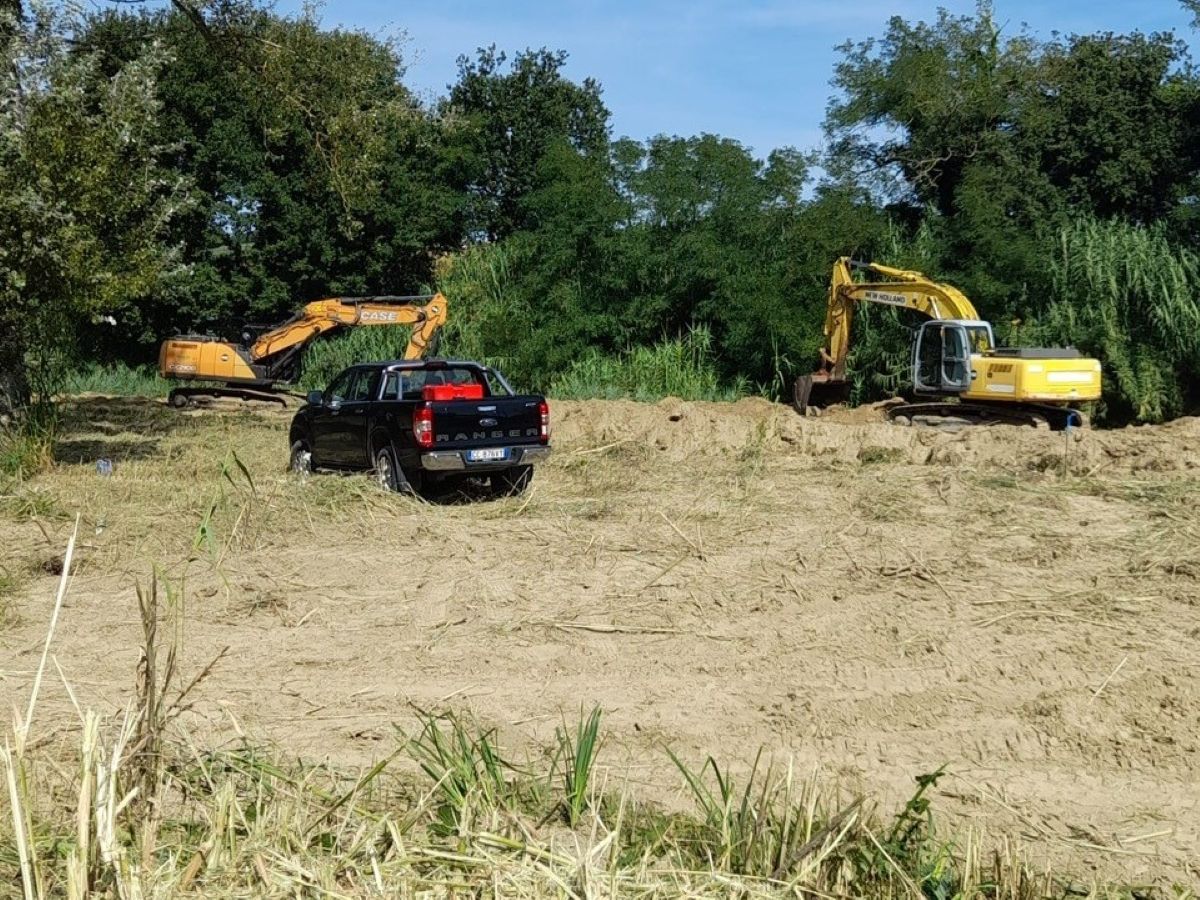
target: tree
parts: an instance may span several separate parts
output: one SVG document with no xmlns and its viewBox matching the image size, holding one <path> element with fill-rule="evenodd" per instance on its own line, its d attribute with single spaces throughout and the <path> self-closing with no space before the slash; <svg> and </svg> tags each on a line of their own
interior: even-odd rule
<svg viewBox="0 0 1200 900">
<path fill-rule="evenodd" d="M 641 242 L 638 265 L 631 270 L 628 283 L 641 327 L 635 338 L 645 344 L 701 324 L 711 329 L 718 350 L 717 356 L 725 376 L 770 381 L 775 375 L 776 355 L 803 343 L 813 303 L 819 303 L 824 291 L 808 296 L 799 283 L 806 273 L 797 263 L 802 253 L 798 246 L 803 223 L 802 188 L 808 173 L 807 159 L 792 150 L 776 150 L 765 161 L 755 158 L 736 141 L 708 134 L 692 138 L 654 138 L 643 147 L 622 146 L 622 191 L 633 198 L 634 218 L 629 232 Z"/>
<path fill-rule="evenodd" d="M 1170 34 L 1104 34 L 1071 37 L 1045 46 L 1037 62 L 1036 81 L 1016 119 L 1021 156 L 1033 162 L 1069 206 L 1103 217 L 1120 216 L 1145 224 L 1170 216 L 1194 186 L 1194 179 L 1200 168 L 1200 149 L 1194 144 L 1196 115 L 1200 114 L 1200 82 L 1187 67 L 1185 46 Z"/>
<path fill-rule="evenodd" d="M 152 139 L 160 108 L 154 74 L 162 62 L 161 50 L 148 47 L 110 75 L 102 70 L 95 52 L 69 50 L 69 40 L 82 26 L 68 11 L 38 5 L 25 14 L 4 9 L 5 54 L 10 63 L 0 73 L 0 382 L 0 400 L 11 407 L 35 400 L 44 411 L 73 358 L 74 340 L 81 323 L 99 321 L 100 314 L 120 314 L 135 297 L 146 293 L 173 269 L 177 260 L 164 240 L 165 227 L 183 207 L 181 179 L 161 166 L 164 149 Z"/>
<path fill-rule="evenodd" d="M 531 224 L 522 203 L 539 185 L 539 168 L 550 149 L 564 145 L 584 156 L 603 158 L 608 154 L 609 114 L 602 101 L 599 84 L 590 78 L 577 85 L 562 74 L 568 56 L 565 51 L 529 50 L 517 54 L 506 72 L 507 56 L 493 46 L 479 50 L 474 61 L 460 56 L 458 81 L 451 86 L 446 111 L 448 116 L 462 116 L 468 125 L 462 148 L 472 167 L 471 192 L 474 202 L 474 228 L 478 235 L 494 240 L 513 234 Z"/>
<path fill-rule="evenodd" d="M 105 13 L 90 20 L 83 38 L 115 70 L 129 57 L 156 43 L 165 48 L 166 58 L 156 73 L 165 107 L 155 137 L 172 148 L 171 165 L 190 180 L 191 212 L 173 222 L 172 236 L 182 248 L 186 272 L 140 300 L 135 315 L 126 318 L 109 351 L 127 358 L 131 341 L 148 357 L 164 334 L 205 329 L 238 338 L 245 322 L 274 322 L 302 303 L 327 294 L 414 293 L 430 280 L 435 255 L 461 243 L 466 204 L 464 175 L 442 140 L 454 127 L 430 115 L 402 84 L 403 64 L 395 45 L 355 31 L 322 30 L 309 13 L 290 20 L 268 13 L 247 2 L 232 2 L 198 26 L 193 16 L 178 11 Z"/>
<path fill-rule="evenodd" d="M 1048 291 L 1045 248 L 1061 225 L 1082 214 L 1142 221 L 1170 220 L 1181 237 L 1194 227 L 1200 158 L 1200 82 L 1189 67 L 1184 46 L 1169 35 L 1080 35 L 1040 44 L 1022 32 L 1006 38 L 994 22 L 989 5 L 982 4 L 976 16 L 954 17 L 943 11 L 933 25 L 892 18 L 884 38 L 845 45 L 834 81 L 841 93 L 831 104 L 826 125 L 835 147 L 829 168 L 844 179 L 864 184 L 914 210 L 913 220 L 928 220 L 942 238 L 949 269 L 941 275 L 958 280 L 994 318 L 1043 312 Z"/>
<path fill-rule="evenodd" d="M 1025 34 L 1003 39 L 987 5 L 981 5 L 978 16 L 955 17 L 942 9 L 935 24 L 912 24 L 893 16 L 883 38 L 843 44 L 833 83 L 841 93 L 830 102 L 826 126 L 834 145 L 831 162 L 834 171 L 850 173 L 896 199 L 927 206 L 946 216 L 956 213 L 955 197 L 969 166 L 992 157 L 1006 139 L 1034 71 L 1037 44 Z"/>
</svg>

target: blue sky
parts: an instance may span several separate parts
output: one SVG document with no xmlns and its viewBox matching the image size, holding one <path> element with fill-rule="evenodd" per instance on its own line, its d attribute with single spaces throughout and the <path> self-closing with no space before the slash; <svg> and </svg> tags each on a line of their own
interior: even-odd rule
<svg viewBox="0 0 1200 900">
<path fill-rule="evenodd" d="M 940 5 L 959 15 L 974 12 L 974 2 L 916 2 L 912 0 L 856 0 L 852 2 L 765 0 L 558 0 L 490 0 L 414 0 L 401 4 L 378 0 L 339 0 L 320 7 L 321 22 L 405 37 L 401 45 L 408 64 L 407 84 L 425 98 L 441 95 L 455 78 L 457 56 L 491 43 L 506 51 L 545 46 L 569 51 L 568 75 L 576 79 L 593 76 L 602 84 L 615 135 L 643 139 L 659 133 L 689 135 L 706 131 L 737 139 L 764 156 L 773 147 L 788 145 L 807 150 L 818 145 L 838 43 L 880 35 L 891 15 L 932 21 Z M 995 17 L 1008 33 L 1015 33 L 1025 22 L 1038 37 L 1070 32 L 1174 30 L 1197 53 L 1199 34 L 1189 28 L 1191 18 L 1176 0 L 995 0 Z M 286 14 L 300 9 L 298 0 L 279 0 L 275 10 Z"/>
</svg>

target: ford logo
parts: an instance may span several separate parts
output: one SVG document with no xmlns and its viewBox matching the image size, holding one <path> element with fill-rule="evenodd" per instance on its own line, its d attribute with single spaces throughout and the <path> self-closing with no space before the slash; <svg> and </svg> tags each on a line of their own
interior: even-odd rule
<svg viewBox="0 0 1200 900">
<path fill-rule="evenodd" d="M 492 427 L 498 425 L 498 420 L 494 418 L 486 417 L 488 418 L 482 418 L 479 423 L 481 427 Z"/>
</svg>

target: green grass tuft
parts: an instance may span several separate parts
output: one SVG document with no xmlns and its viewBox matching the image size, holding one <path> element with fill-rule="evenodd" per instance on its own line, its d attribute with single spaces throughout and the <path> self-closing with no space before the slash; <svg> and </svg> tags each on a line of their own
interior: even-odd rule
<svg viewBox="0 0 1200 900">
<path fill-rule="evenodd" d="M 434 793 L 442 799 L 436 808 L 436 832 L 448 834 L 457 832 L 472 823 L 474 808 L 492 810 L 504 807 L 509 793 L 506 772 L 510 767 L 500 754 L 495 744 L 495 732 L 477 730 L 454 713 L 441 716 L 425 715 L 421 733 L 407 744 L 407 751 L 434 783 Z"/>
<path fill-rule="evenodd" d="M 160 377 L 156 369 L 150 366 L 131 367 L 122 362 L 108 365 L 90 363 L 77 368 L 67 376 L 64 387 L 64 393 L 70 395 L 89 393 L 123 396 L 166 397 L 172 383 Z"/>
<path fill-rule="evenodd" d="M 48 468 L 53 460 L 54 432 L 52 428 L 8 428 L 0 427 L 0 476 L 18 481 L 41 472 Z"/>
<path fill-rule="evenodd" d="M 554 768 L 560 768 L 564 792 L 564 811 L 567 822 L 571 827 L 577 825 L 590 803 L 590 788 L 596 759 L 601 745 L 599 730 L 602 712 L 597 705 L 585 719 L 582 714 L 573 737 L 564 721 L 556 730 L 557 749 Z"/>
</svg>

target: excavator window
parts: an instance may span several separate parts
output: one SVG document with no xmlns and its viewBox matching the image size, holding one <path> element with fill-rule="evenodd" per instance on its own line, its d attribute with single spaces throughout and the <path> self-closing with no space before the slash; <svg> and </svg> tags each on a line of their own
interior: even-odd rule
<svg viewBox="0 0 1200 900">
<path fill-rule="evenodd" d="M 934 334 L 932 328 L 927 327 L 920 330 L 916 362 L 915 387 L 919 389 L 930 390 L 935 390 L 939 387 L 941 362 L 941 347 L 942 339 L 940 335 Z"/>
<path fill-rule="evenodd" d="M 917 334 L 917 341 L 914 357 L 914 387 L 918 392 L 935 393 L 959 393 L 969 387 L 971 378 L 970 357 L 971 340 L 968 335 L 968 328 L 959 322 L 931 321 L 922 325 Z"/>
<path fill-rule="evenodd" d="M 972 354 L 977 354 L 982 355 L 994 349 L 993 344 L 991 331 L 989 327 L 981 326 L 967 326 L 967 332 L 971 345 L 970 349 Z"/>
<path fill-rule="evenodd" d="M 960 325 L 944 325 L 942 329 L 942 388 L 950 390 L 965 389 L 969 384 L 969 353 L 966 329 Z"/>
</svg>

